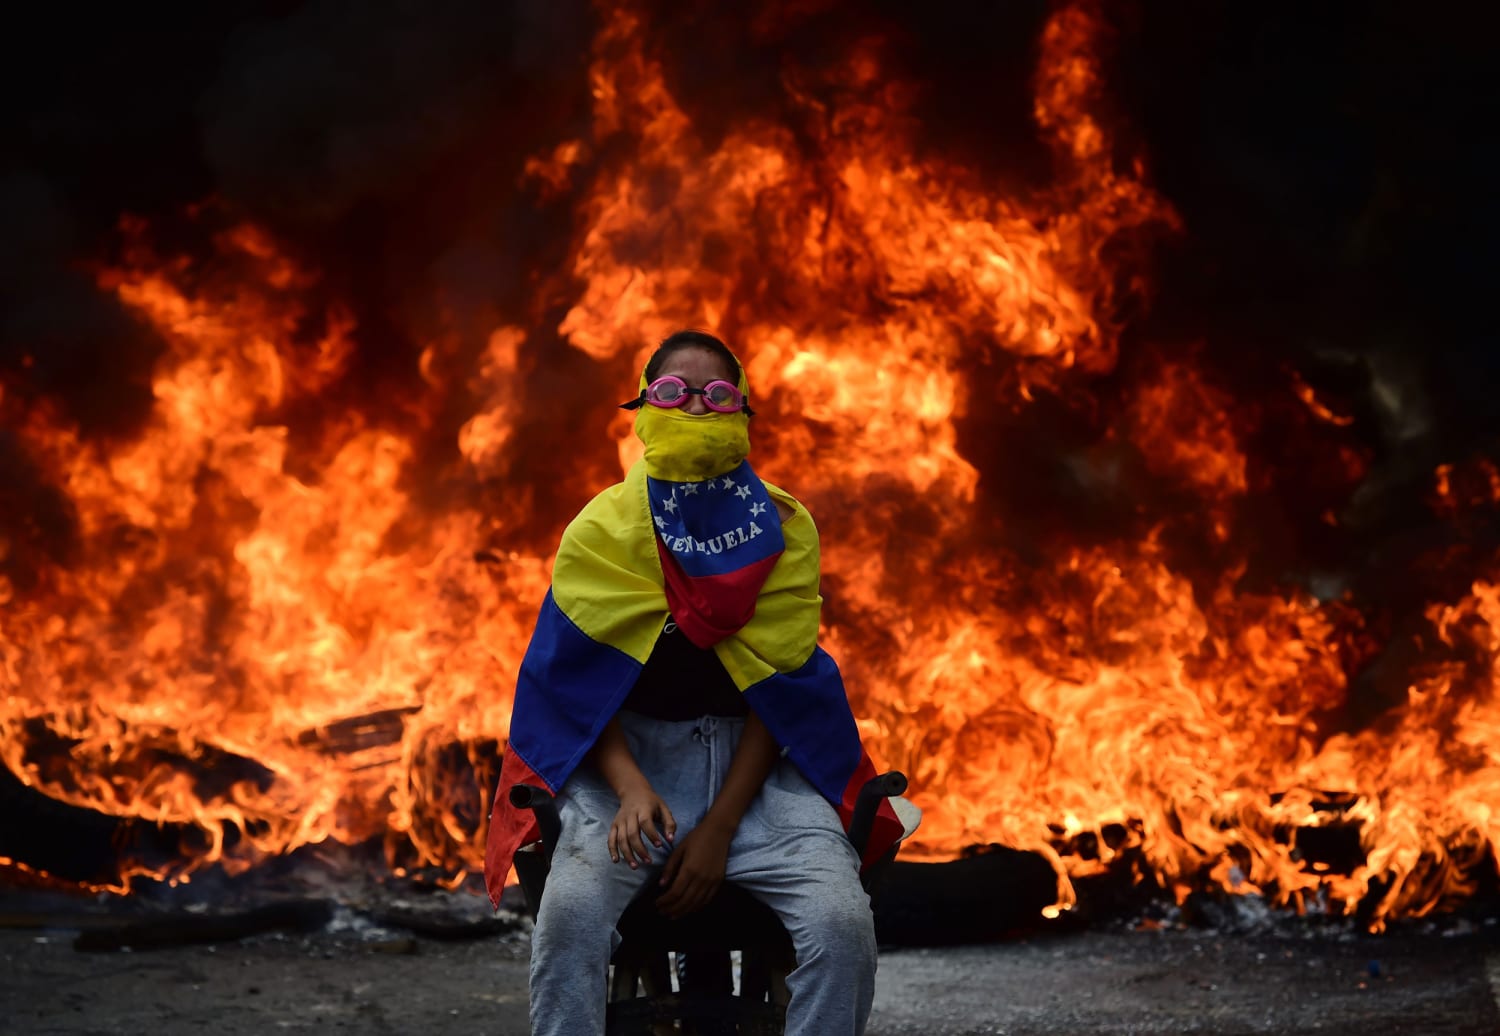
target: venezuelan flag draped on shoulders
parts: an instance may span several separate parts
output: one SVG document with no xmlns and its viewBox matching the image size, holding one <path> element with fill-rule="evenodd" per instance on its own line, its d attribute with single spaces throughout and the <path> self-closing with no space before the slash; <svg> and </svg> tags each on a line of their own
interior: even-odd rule
<svg viewBox="0 0 1500 1036">
<path fill-rule="evenodd" d="M 490 821 L 485 868 L 488 893 L 497 905 L 516 850 L 540 837 L 531 811 L 512 807 L 507 792 L 516 784 L 537 784 L 557 793 L 585 757 L 633 687 L 669 616 L 699 647 L 712 647 L 731 679 L 791 761 L 849 825 L 858 790 L 877 772 L 862 745 L 836 662 L 816 644 L 821 605 L 818 534 L 810 514 L 789 494 L 760 480 L 746 461 L 710 478 L 659 478 L 649 472 L 652 439 L 643 434 L 649 450 L 622 481 L 597 495 L 566 528 L 555 560 L 553 578 L 520 670 L 508 744 Z M 864 860 L 877 860 L 902 837 L 903 826 L 888 802 L 881 804 Z M 777 503 L 790 513 L 782 523 Z"/>
</svg>

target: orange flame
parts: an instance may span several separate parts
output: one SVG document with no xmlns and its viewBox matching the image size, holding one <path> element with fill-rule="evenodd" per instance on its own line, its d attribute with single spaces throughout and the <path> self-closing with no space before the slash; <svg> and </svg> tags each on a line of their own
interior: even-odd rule
<svg viewBox="0 0 1500 1036">
<path fill-rule="evenodd" d="M 1497 843 L 1496 579 L 1428 612 L 1434 658 L 1379 727 L 1341 734 L 1335 719 L 1349 703 L 1348 658 L 1362 632 L 1353 610 L 1296 592 L 1243 592 L 1237 559 L 1212 578 L 1181 570 L 1160 526 L 1137 544 L 1049 547 L 1025 561 L 985 507 L 981 471 L 962 449 L 963 429 L 1024 410 L 1040 391 L 1075 393 L 1116 365 L 1124 304 L 1146 292 L 1144 272 L 1113 244 L 1177 226 L 1138 163 L 1122 163 L 1102 111 L 1101 23 L 1087 2 L 1058 8 L 1042 33 L 1033 113 L 1056 162 L 1053 186 L 1022 197 L 994 192 L 914 144 L 903 92 L 885 76 L 878 41 L 860 42 L 831 79 L 788 71 L 785 90 L 805 130 L 750 119 L 707 141 L 674 96 L 634 9 L 606 5 L 590 71 L 595 113 L 591 139 L 563 141 L 524 169 L 542 199 L 576 198 L 577 234 L 558 289 L 573 299 L 557 333 L 628 386 L 651 344 L 679 326 L 719 327 L 745 356 L 758 407 L 757 468 L 809 501 L 824 533 L 826 645 L 842 663 L 863 733 L 878 763 L 906 770 L 926 817 L 911 855 L 943 859 L 974 843 L 999 842 L 1044 853 L 1059 870 L 1058 908 L 1074 902 L 1073 880 L 1122 866 L 1183 896 L 1197 887 L 1264 894 L 1277 904 L 1350 913 L 1371 901 L 1370 922 L 1446 907 L 1470 892 Z M 521 529 L 538 521 L 537 487 L 516 474 L 519 459 L 541 448 L 521 428 L 538 332 L 515 323 L 494 328 L 467 389 L 481 403 L 448 446 L 439 501 L 419 494 L 449 343 L 429 343 L 409 398 L 389 412 L 337 402 L 361 331 L 344 308 L 317 302 L 317 276 L 251 225 L 224 231 L 209 267 L 150 251 L 148 228 L 126 221 L 127 262 L 99 278 L 164 341 L 148 420 L 128 442 L 87 440 L 53 405 L 0 398 L 29 456 L 68 500 L 75 525 L 73 554 L 23 589 L 0 579 L 0 756 L 22 780 L 60 801 L 201 831 L 203 845 L 162 866 L 124 861 L 121 873 L 182 882 L 212 863 L 233 872 L 321 840 L 383 840 L 392 867 L 436 866 L 456 880 L 480 867 L 490 757 L 508 729 L 510 692 L 551 561 Z M 1233 555 L 1236 507 L 1251 487 L 1249 449 L 1230 395 L 1182 360 L 1162 363 L 1138 386 L 1112 439 L 1149 474 L 1199 502 L 1208 539 Z M 599 489 L 636 455 L 628 417 L 617 417 L 598 456 L 559 459 Z M 1306 831 L 1354 824 L 1364 861 L 1342 871 L 1311 857 Z M 1291 390 L 1321 421 L 1345 425 L 1299 380 Z"/>
</svg>

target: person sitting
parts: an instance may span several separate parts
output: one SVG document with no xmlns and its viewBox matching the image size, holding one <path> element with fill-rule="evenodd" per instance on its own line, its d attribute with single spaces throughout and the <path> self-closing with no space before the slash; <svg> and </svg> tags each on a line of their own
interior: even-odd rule
<svg viewBox="0 0 1500 1036">
<path fill-rule="evenodd" d="M 655 882 L 662 914 L 680 917 L 707 905 L 725 880 L 737 883 L 776 912 L 791 937 L 798 965 L 787 978 L 786 1032 L 806 1036 L 862 1033 L 873 1001 L 876 947 L 869 899 L 859 880 L 862 863 L 879 859 L 901 838 L 902 824 L 889 804 L 881 804 L 863 862 L 845 836 L 855 796 L 875 770 L 860 741 L 836 662 L 816 643 L 820 612 L 818 535 L 812 517 L 792 496 L 759 478 L 749 464 L 749 385 L 744 368 L 726 345 L 710 333 L 688 330 L 667 337 L 646 363 L 631 409 L 645 453 L 620 482 L 597 495 L 566 528 L 556 555 L 552 582 L 520 670 L 511 727 L 488 835 L 485 879 L 497 906 L 516 849 L 538 837 L 533 815 L 510 804 L 508 790 L 517 783 L 543 785 L 555 794 L 562 827 L 534 927 L 530 971 L 532 1032 L 540 1034 L 604 1033 L 609 961 L 620 939 L 614 927 L 630 901 Z"/>
</svg>

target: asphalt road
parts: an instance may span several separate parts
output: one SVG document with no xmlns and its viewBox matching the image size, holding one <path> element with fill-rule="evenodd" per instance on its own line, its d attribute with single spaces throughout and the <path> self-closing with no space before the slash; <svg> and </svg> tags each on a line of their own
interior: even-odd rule
<svg viewBox="0 0 1500 1036">
<path fill-rule="evenodd" d="M 1492 923 L 1413 926 L 1380 936 L 1291 924 L 1251 933 L 1172 928 L 1054 933 L 983 946 L 884 950 L 869 1036 L 989 1034 L 1194 1034 L 1309 1033 L 1362 1035 L 1489 1036 L 1500 1032 L 1493 982 L 1500 976 L 1500 941 Z M 0 928 L 0 1030 L 19 1034 L 247 1034 L 349 1031 L 431 1036 L 526 1033 L 527 930 L 460 940 L 433 940 L 377 925 L 341 909 L 329 924 L 312 933 L 269 933 L 240 940 L 146 951 L 79 952 L 71 928 Z"/>
</svg>

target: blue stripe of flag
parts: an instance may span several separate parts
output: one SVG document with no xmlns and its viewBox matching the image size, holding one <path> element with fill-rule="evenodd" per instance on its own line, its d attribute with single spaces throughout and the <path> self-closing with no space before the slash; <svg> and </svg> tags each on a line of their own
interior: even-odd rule
<svg viewBox="0 0 1500 1036">
<path fill-rule="evenodd" d="M 831 656 L 818 646 L 803 665 L 793 672 L 773 674 L 745 690 L 746 701 L 764 723 L 776 742 L 788 748 L 788 755 L 801 772 L 824 796 L 836 804 L 842 800 L 849 781 L 861 761 L 863 749 L 838 666 Z"/>
<path fill-rule="evenodd" d="M 577 766 L 634 685 L 643 665 L 620 649 L 592 640 L 561 610 L 549 588 L 520 670 L 513 712 L 511 748 L 555 792 Z"/>
</svg>

